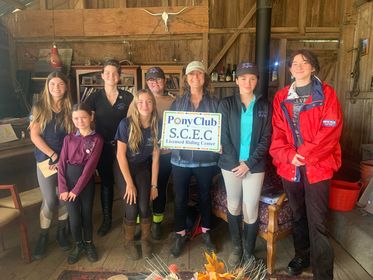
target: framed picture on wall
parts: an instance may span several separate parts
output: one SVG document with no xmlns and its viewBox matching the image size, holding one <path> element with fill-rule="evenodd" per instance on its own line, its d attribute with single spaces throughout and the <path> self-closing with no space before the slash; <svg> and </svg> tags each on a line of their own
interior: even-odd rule
<svg viewBox="0 0 373 280">
<path fill-rule="evenodd" d="M 360 53 L 361 56 L 368 54 L 368 39 L 360 39 L 359 45 Z"/>
</svg>

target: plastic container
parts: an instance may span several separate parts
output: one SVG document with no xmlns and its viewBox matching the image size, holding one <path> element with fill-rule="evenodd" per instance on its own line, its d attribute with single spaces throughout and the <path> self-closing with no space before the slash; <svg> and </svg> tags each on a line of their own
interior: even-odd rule
<svg viewBox="0 0 373 280">
<path fill-rule="evenodd" d="M 333 210 L 340 211 L 351 211 L 354 207 L 356 203 L 359 196 L 360 190 L 360 182 L 350 182 L 338 180 L 331 180 L 330 190 L 329 197 L 329 208 Z"/>
</svg>

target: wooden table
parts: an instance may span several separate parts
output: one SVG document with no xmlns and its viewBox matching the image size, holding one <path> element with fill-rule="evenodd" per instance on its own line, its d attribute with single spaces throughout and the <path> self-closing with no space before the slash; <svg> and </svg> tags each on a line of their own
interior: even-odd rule
<svg viewBox="0 0 373 280">
<path fill-rule="evenodd" d="M 30 139 L 22 139 L 14 141 L 0 144 L 0 160 L 25 154 L 32 153 L 34 149 L 34 146 Z"/>
</svg>

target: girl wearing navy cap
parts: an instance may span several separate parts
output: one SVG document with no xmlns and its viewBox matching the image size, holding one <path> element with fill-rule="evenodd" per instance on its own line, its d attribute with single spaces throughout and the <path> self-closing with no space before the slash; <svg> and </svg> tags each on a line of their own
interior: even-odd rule
<svg viewBox="0 0 373 280">
<path fill-rule="evenodd" d="M 221 169 L 226 187 L 228 211 L 227 215 L 232 243 L 232 250 L 227 262 L 232 266 L 237 266 L 243 260 L 248 261 L 253 257 L 259 225 L 258 216 L 259 200 L 264 178 L 266 162 L 270 143 L 272 129 L 271 122 L 271 106 L 265 97 L 255 91 L 258 80 L 258 71 L 256 66 L 249 62 L 242 62 L 238 65 L 236 83 L 239 89 L 233 95 L 222 100 L 218 110 L 222 115 L 221 139 L 222 151 L 218 164 Z M 242 218 L 244 222 L 243 233 L 242 229 Z"/>
</svg>

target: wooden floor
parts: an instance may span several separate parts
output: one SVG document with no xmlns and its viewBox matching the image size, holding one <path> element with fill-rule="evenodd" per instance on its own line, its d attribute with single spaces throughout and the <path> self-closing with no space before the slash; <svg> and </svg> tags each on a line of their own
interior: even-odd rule
<svg viewBox="0 0 373 280">
<path fill-rule="evenodd" d="M 120 272 L 125 271 L 137 272 L 146 271 L 147 263 L 143 260 L 134 262 L 127 259 L 124 252 L 121 225 L 121 209 L 120 200 L 116 199 L 114 206 L 114 222 L 112 231 L 105 237 L 94 236 L 94 242 L 98 250 L 100 260 L 95 263 L 89 263 L 84 255 L 80 261 L 73 265 L 69 265 L 66 261 L 68 253 L 61 250 L 57 245 L 55 240 L 56 228 L 55 222 L 51 229 L 47 257 L 39 261 L 34 261 L 26 266 L 21 259 L 17 226 L 8 227 L 2 234 L 6 245 L 5 251 L 0 249 L 0 279 L 25 279 L 29 280 L 44 279 L 57 279 L 61 272 L 67 269 L 92 271 L 103 270 Z M 198 237 L 188 243 L 182 256 L 176 259 L 170 256 L 169 251 L 173 240 L 172 227 L 172 203 L 167 205 L 167 217 L 164 223 L 165 232 L 162 240 L 154 243 L 155 252 L 167 263 L 175 263 L 183 270 L 201 270 L 204 263 L 203 253 L 204 249 Z M 332 240 L 335 251 L 335 259 L 334 280 L 366 280 L 373 279 L 339 244 Z M 227 261 L 230 249 L 228 226 L 222 221 L 216 218 L 212 235 L 219 251 L 218 256 Z M 292 239 L 288 238 L 279 242 L 276 266 L 276 273 L 286 274 L 285 269 L 287 264 L 293 255 Z M 38 209 L 34 208 L 27 211 L 27 217 L 29 229 L 30 245 L 33 250 L 39 232 Z M 94 222 L 96 230 L 101 221 L 98 196 L 96 196 L 94 215 Z M 258 238 L 256 256 L 265 259 L 265 242 Z M 310 270 L 303 273 L 311 276 Z"/>
</svg>

